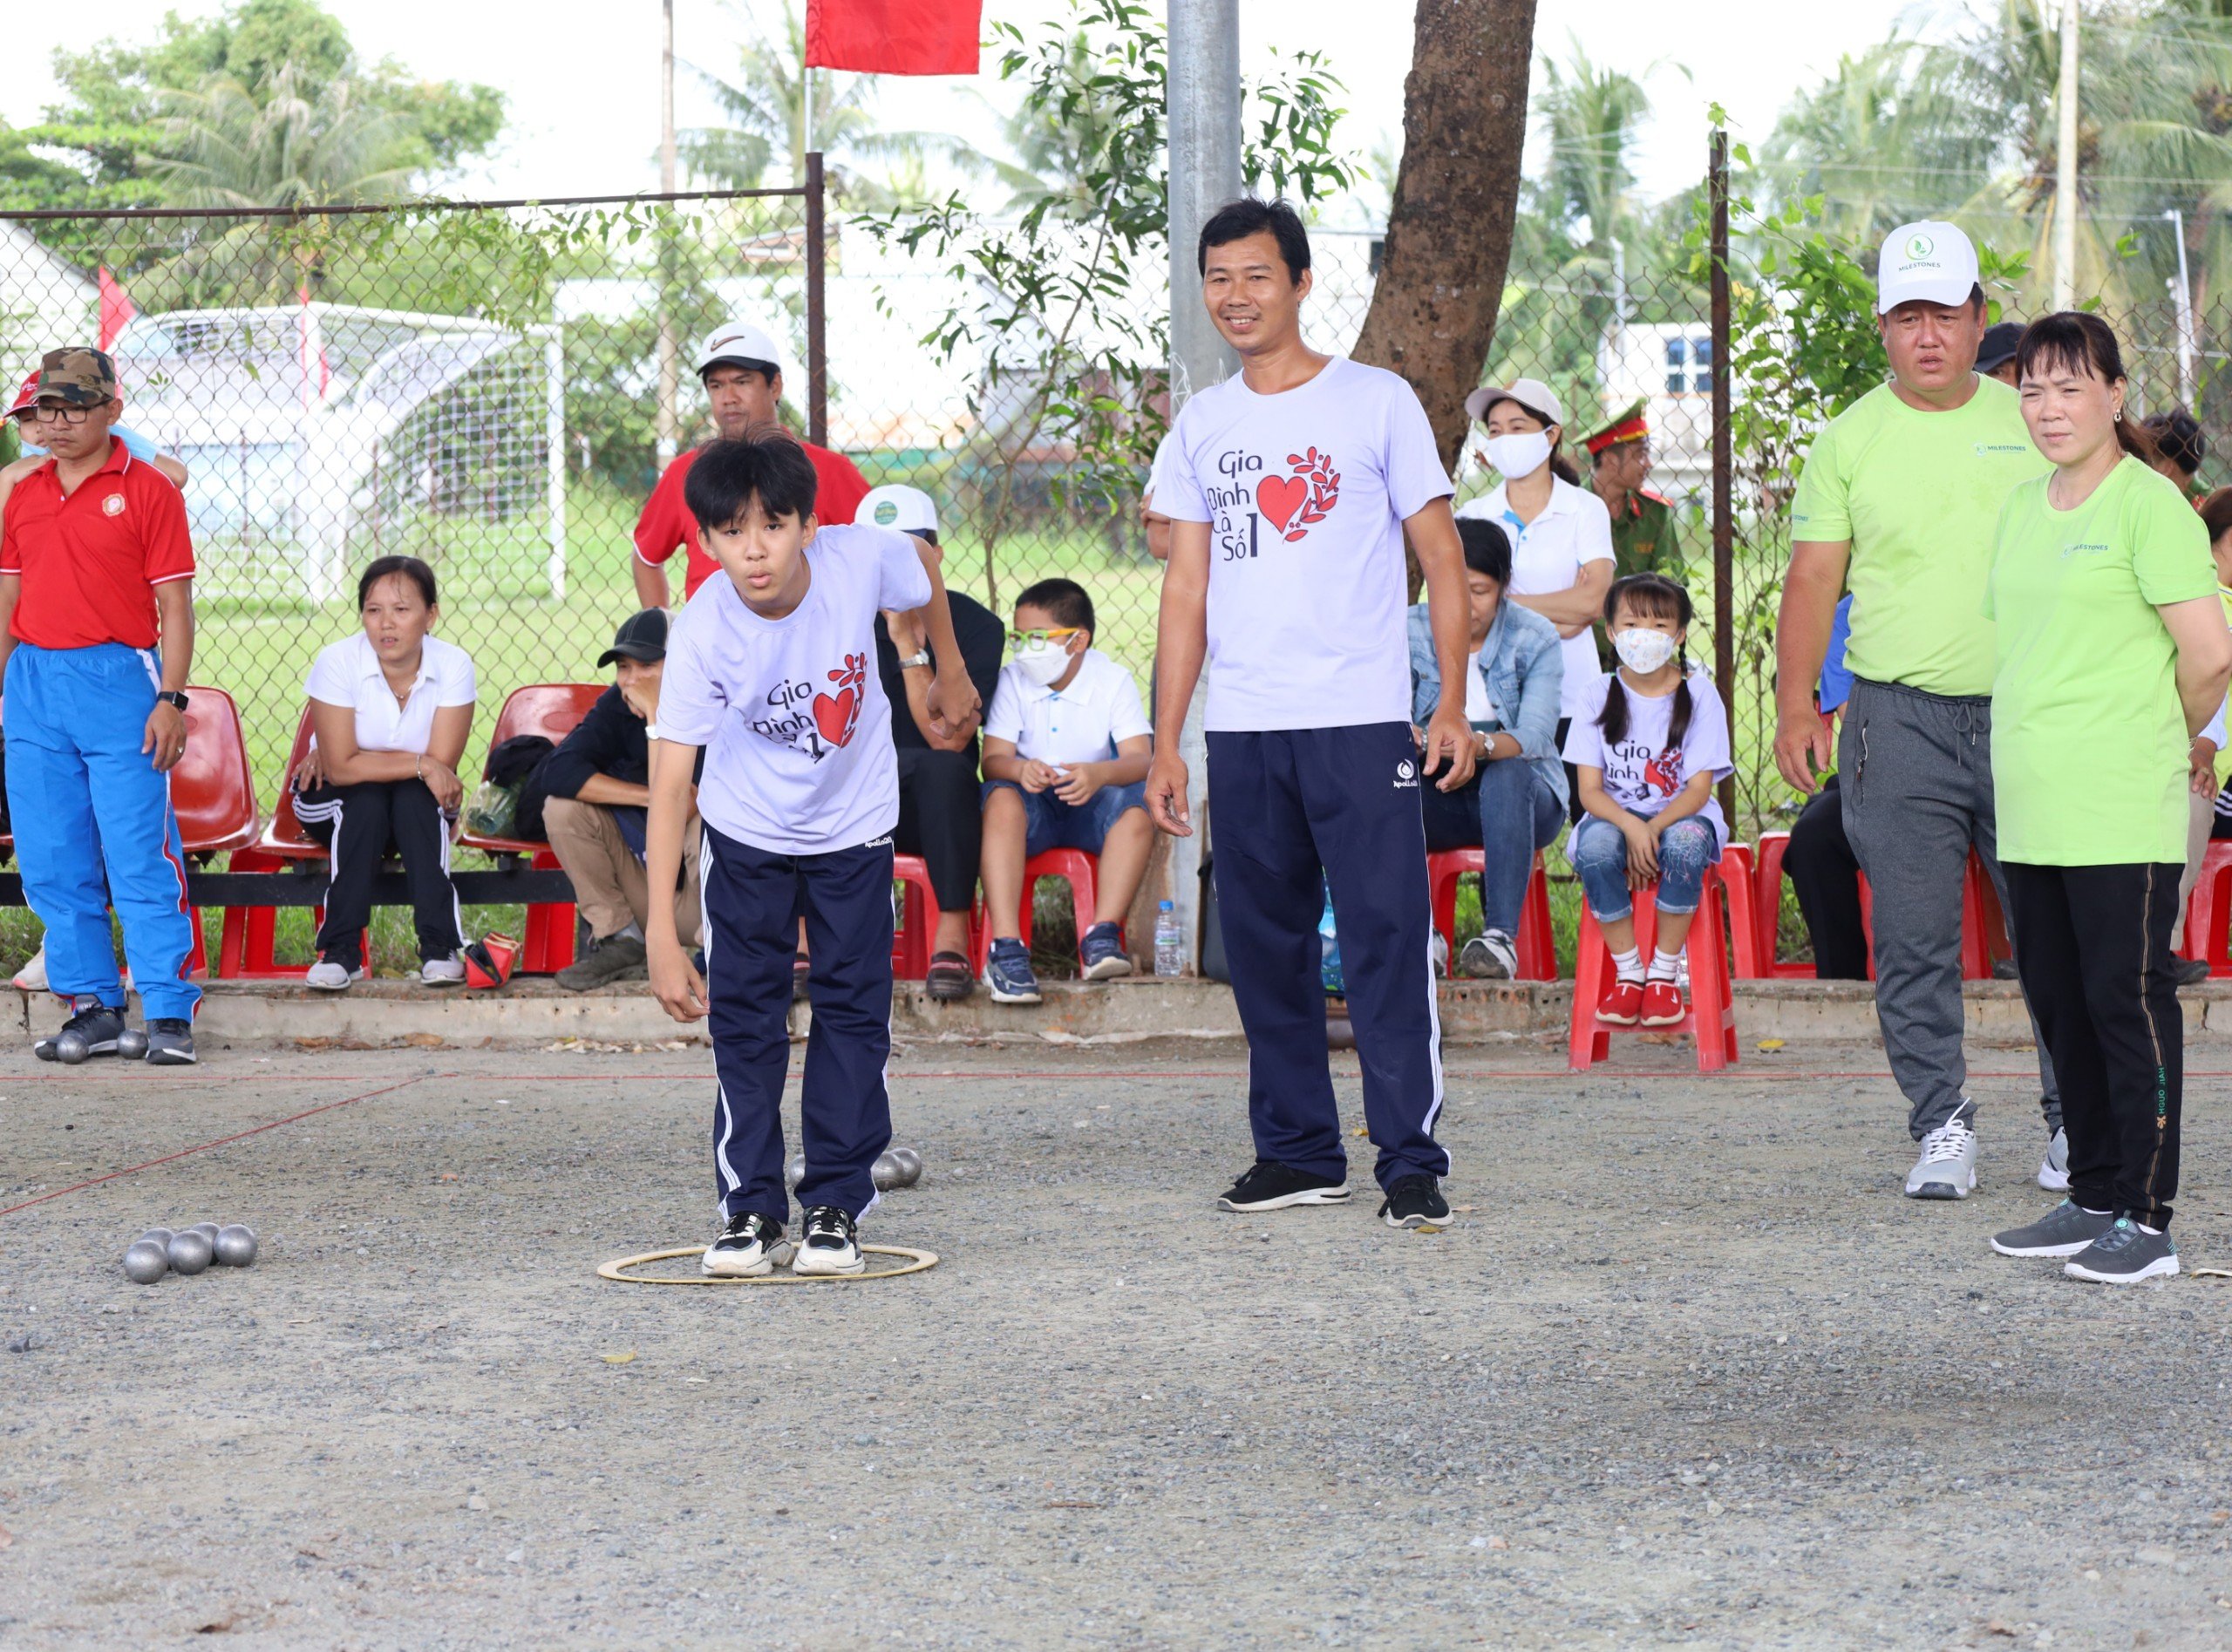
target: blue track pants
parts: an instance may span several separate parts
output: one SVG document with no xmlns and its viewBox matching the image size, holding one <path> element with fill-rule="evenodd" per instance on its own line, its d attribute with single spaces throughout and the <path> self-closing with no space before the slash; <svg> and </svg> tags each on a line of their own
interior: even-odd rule
<svg viewBox="0 0 2232 1652">
<path fill-rule="evenodd" d="M 44 924 L 49 987 L 59 996 L 93 996 L 113 1008 L 125 1004 L 108 921 L 112 904 L 123 927 L 126 956 L 147 1018 L 191 1018 L 201 992 L 187 976 L 193 942 L 182 847 L 170 799 L 169 779 L 140 748 L 160 683 L 154 653 L 114 643 L 55 650 L 19 642 L 9 659 L 4 681 L 6 788 L 26 900 Z"/>
</svg>

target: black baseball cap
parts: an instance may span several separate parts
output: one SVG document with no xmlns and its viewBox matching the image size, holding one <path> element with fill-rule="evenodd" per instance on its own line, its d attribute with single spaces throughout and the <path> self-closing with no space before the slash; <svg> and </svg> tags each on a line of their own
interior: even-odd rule
<svg viewBox="0 0 2232 1652">
<path fill-rule="evenodd" d="M 1974 370 L 1980 374 L 1989 374 L 2011 360 L 2016 355 L 2025 329 L 2023 323 L 2013 322 L 2002 322 L 1987 329 L 1982 337 Z"/>
<path fill-rule="evenodd" d="M 622 623 L 616 633 L 613 646 L 600 656 L 596 663 L 599 669 L 607 668 L 623 656 L 643 663 L 661 662 L 666 651 L 668 635 L 668 615 L 663 608 L 643 608 Z"/>
</svg>

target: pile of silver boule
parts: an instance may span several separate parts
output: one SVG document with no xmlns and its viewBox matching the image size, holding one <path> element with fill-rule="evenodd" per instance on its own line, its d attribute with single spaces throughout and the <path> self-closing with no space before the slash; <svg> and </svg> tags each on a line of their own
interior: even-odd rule
<svg viewBox="0 0 2232 1652">
<path fill-rule="evenodd" d="M 237 1224 L 223 1226 L 206 1221 L 176 1232 L 161 1227 L 149 1229 L 125 1251 L 123 1261 L 126 1275 L 136 1283 L 154 1284 L 170 1272 L 188 1275 L 201 1273 L 213 1264 L 244 1268 L 255 1261 L 258 1247 L 257 1236 L 250 1227 Z"/>
<path fill-rule="evenodd" d="M 923 1166 L 920 1154 L 909 1147 L 894 1147 L 878 1155 L 872 1167 L 873 1184 L 879 1192 L 912 1186 L 920 1180 Z M 793 1155 L 786 1164 L 785 1174 L 786 1188 L 794 1193 L 805 1175 L 806 1165 L 803 1152 Z"/>
</svg>

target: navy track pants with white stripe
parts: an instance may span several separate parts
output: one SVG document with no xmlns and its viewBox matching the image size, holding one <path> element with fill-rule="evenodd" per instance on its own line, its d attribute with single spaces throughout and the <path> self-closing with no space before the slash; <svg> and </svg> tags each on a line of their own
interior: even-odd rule
<svg viewBox="0 0 2232 1652">
<path fill-rule="evenodd" d="M 1208 734 L 1208 785 L 1220 921 L 1237 1007 L 1249 1045 L 1249 1111 L 1257 1155 L 1318 1174 L 1344 1176 L 1347 1163 L 1330 1073 L 1318 929 L 1324 879 L 1330 884 L 1370 1136 L 1379 1150 L 1374 1175 L 1384 1188 L 1407 1174 L 1446 1175 L 1449 1158 L 1432 1133 L 1443 1098 L 1439 1027 L 1429 949 L 1431 927 L 1417 747 L 1407 722 L 1324 729 Z"/>
<path fill-rule="evenodd" d="M 711 1030 L 718 1084 L 712 1132 L 717 1185 L 723 1222 L 752 1210 L 787 1221 L 780 1105 L 790 1050 L 787 1022 L 798 920 L 804 915 L 812 967 L 808 989 L 812 1012 L 801 1092 L 806 1177 L 797 1190 L 801 1207 L 837 1206 L 858 1218 L 876 1201 L 870 1167 L 892 1138 L 885 1073 L 890 1046 L 893 850 L 889 840 L 817 854 L 788 855 L 758 849 L 725 836 L 708 823 L 703 832 L 701 887 Z"/>
</svg>

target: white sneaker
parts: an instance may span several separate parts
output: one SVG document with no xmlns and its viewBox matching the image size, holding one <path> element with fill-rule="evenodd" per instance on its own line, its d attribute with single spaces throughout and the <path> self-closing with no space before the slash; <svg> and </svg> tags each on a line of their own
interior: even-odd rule
<svg viewBox="0 0 2232 1652">
<path fill-rule="evenodd" d="M 1905 1193 L 1910 1198 L 1937 1200 L 1963 1200 L 1976 1187 L 1977 1134 L 1963 1115 L 1960 1115 L 1922 1139 L 1920 1156 L 1906 1179 Z"/>
<path fill-rule="evenodd" d="M 13 977 L 12 983 L 17 989 L 27 992 L 42 992 L 47 989 L 48 979 L 43 942 L 40 948 Z"/>
<path fill-rule="evenodd" d="M 419 975 L 422 983 L 430 986 L 443 986 L 462 984 L 466 979 L 466 967 L 461 958 L 453 955 L 448 958 L 425 961 L 423 964 Z"/>
<path fill-rule="evenodd" d="M 796 1248 L 792 1265 L 794 1274 L 811 1275 L 850 1275 L 864 1272 L 865 1261 L 857 1241 L 855 1219 L 838 1207 L 815 1207 L 804 1213 L 801 1240 Z"/>
<path fill-rule="evenodd" d="M 305 977 L 305 984 L 315 989 L 335 992 L 346 990 L 351 982 L 366 978 L 367 972 L 361 967 L 352 969 L 336 962 L 321 959 L 310 967 Z"/>
<path fill-rule="evenodd" d="M 713 1277 L 754 1277 L 770 1275 L 775 1267 L 789 1261 L 794 1251 L 781 1225 L 758 1213 L 748 1213 L 732 1220 L 704 1253 L 700 1266 L 704 1275 Z"/>
<path fill-rule="evenodd" d="M 2037 1181 L 2041 1187 L 2050 1192 L 2066 1193 L 2072 1185 L 2068 1167 L 2069 1147 L 2065 1130 L 2056 1130 L 2037 1173 Z"/>
<path fill-rule="evenodd" d="M 1446 977 L 1449 974 L 1449 949 L 1447 942 L 1438 929 L 1430 930 L 1430 959 L 1433 975 L 1437 977 Z"/>
</svg>

